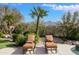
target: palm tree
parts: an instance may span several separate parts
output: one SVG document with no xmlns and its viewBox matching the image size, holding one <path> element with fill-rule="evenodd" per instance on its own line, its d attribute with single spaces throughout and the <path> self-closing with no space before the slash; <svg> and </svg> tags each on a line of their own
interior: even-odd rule
<svg viewBox="0 0 79 59">
<path fill-rule="evenodd" d="M 39 22 L 42 17 L 43 19 L 43 17 L 48 15 L 47 12 L 49 12 L 40 7 L 36 7 L 36 9 L 34 6 L 33 11 L 32 9 L 30 14 L 32 18 L 36 18 L 37 19 L 36 30 L 36 34 L 40 33 L 39 32 Z"/>
</svg>

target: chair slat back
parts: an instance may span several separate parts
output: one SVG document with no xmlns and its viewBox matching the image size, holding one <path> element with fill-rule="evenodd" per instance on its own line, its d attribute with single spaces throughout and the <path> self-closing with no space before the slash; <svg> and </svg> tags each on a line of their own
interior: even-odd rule
<svg viewBox="0 0 79 59">
<path fill-rule="evenodd" d="M 28 40 L 26 41 L 30 42 L 34 42 L 35 38 L 35 35 L 33 34 L 29 34 L 28 36 Z"/>
<path fill-rule="evenodd" d="M 49 42 L 53 41 L 53 36 L 51 35 L 46 35 L 46 41 L 50 41 Z"/>
</svg>

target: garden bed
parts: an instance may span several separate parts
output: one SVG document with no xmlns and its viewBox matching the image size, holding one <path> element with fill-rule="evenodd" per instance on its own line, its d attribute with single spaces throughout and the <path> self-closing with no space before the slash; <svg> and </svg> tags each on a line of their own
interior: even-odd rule
<svg viewBox="0 0 79 59">
<path fill-rule="evenodd" d="M 0 39 L 0 48 L 3 48 L 12 47 L 16 44 L 15 43 L 8 40 L 6 40 L 2 39 L 4 40 Z"/>
</svg>

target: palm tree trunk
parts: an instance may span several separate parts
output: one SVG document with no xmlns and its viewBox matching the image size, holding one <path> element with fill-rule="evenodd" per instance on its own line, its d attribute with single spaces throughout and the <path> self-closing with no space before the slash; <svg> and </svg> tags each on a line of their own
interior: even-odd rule
<svg viewBox="0 0 79 59">
<path fill-rule="evenodd" d="M 39 34 L 39 15 L 37 18 L 36 30 L 36 34 Z"/>
</svg>

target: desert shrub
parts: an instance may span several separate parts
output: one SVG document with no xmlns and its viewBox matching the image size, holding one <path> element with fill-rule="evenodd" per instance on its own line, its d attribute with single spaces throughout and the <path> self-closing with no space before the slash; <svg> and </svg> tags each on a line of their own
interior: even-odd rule
<svg viewBox="0 0 79 59">
<path fill-rule="evenodd" d="M 26 26 L 25 28 L 24 24 L 18 24 L 13 32 L 13 33 L 20 34 L 24 33 Z"/>
<path fill-rule="evenodd" d="M 3 33 L 1 31 L 0 33 L 0 37 L 3 37 Z"/>
<path fill-rule="evenodd" d="M 28 32 L 24 32 L 23 35 L 25 36 L 30 32 L 26 31 Z"/>
<path fill-rule="evenodd" d="M 23 30 L 19 28 L 17 28 L 12 32 L 18 34 L 19 34 L 23 32 Z"/>
<path fill-rule="evenodd" d="M 75 36 L 76 40 L 79 40 L 79 33 Z"/>
<path fill-rule="evenodd" d="M 27 37 L 28 33 L 27 35 L 19 34 L 14 33 L 13 36 L 13 42 L 16 42 L 17 45 L 21 46 L 26 42 L 28 35 Z"/>
<path fill-rule="evenodd" d="M 21 34 L 18 34 L 17 39 L 16 37 L 16 41 L 17 45 L 21 46 L 25 44 L 26 40 L 25 36 Z"/>
<path fill-rule="evenodd" d="M 44 37 L 45 35 L 45 30 L 41 30 L 40 29 L 39 34 L 40 37 Z"/>
<path fill-rule="evenodd" d="M 19 35 L 15 33 L 11 36 L 13 37 L 13 42 L 15 42 L 18 36 Z"/>
<path fill-rule="evenodd" d="M 77 19 L 79 16 L 79 12 L 78 11 L 74 11 L 72 16 L 72 12 L 69 11 L 67 12 L 63 15 L 61 20 L 57 26 L 58 29 L 57 29 L 60 34 L 59 33 L 59 37 L 62 32 L 64 38 L 68 40 L 75 40 L 79 39 L 79 33 L 78 35 L 79 31 L 79 21 L 78 23 L 79 20 Z"/>
<path fill-rule="evenodd" d="M 29 32 L 27 31 L 28 32 L 24 32 L 23 34 L 25 37 L 25 38 L 27 42 Z"/>
<path fill-rule="evenodd" d="M 35 43 L 36 45 L 39 41 L 39 37 L 40 38 L 38 34 L 35 34 Z"/>
</svg>

